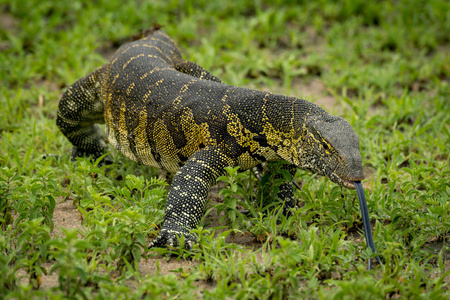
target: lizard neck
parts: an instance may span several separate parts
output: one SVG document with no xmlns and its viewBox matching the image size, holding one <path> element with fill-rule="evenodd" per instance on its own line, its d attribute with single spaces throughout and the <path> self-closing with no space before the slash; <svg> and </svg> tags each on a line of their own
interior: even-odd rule
<svg viewBox="0 0 450 300">
<path fill-rule="evenodd" d="M 255 145 L 253 148 L 257 152 L 263 151 L 266 160 L 276 160 L 281 158 L 292 164 L 299 165 L 299 159 L 301 150 L 299 146 L 306 135 L 307 131 L 306 121 L 311 115 L 324 112 L 324 110 L 312 103 L 298 98 L 279 95 L 254 90 L 240 89 L 231 94 L 237 97 L 228 102 L 231 106 L 227 113 L 228 119 L 228 132 L 237 139 L 247 141 L 246 143 L 240 142 L 238 144 Z M 235 127 L 231 124 L 240 124 Z"/>
<path fill-rule="evenodd" d="M 280 158 L 292 164 L 299 165 L 300 163 L 299 159 L 301 155 L 299 146 L 306 135 L 307 131 L 306 121 L 308 116 L 315 113 L 317 109 L 321 109 L 318 106 L 304 100 L 298 98 L 279 95 L 269 94 L 266 97 L 263 113 L 262 128 L 262 134 L 266 137 L 268 145 L 275 151 Z"/>
</svg>

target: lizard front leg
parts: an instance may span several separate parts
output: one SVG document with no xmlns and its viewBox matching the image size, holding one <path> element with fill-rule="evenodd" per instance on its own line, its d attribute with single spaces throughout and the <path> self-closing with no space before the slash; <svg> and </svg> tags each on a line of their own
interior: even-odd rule
<svg viewBox="0 0 450 300">
<path fill-rule="evenodd" d="M 198 151 L 188 159 L 186 163 L 175 175 L 169 192 L 165 210 L 165 216 L 162 228 L 157 238 L 150 243 L 149 247 L 174 246 L 178 246 L 178 238 L 184 236 L 185 242 L 191 245 L 196 242 L 196 237 L 189 232 L 196 227 L 202 218 L 209 190 L 219 176 L 224 174 L 224 167 L 232 165 L 233 161 L 221 151 L 219 147 L 210 147 Z"/>
<path fill-rule="evenodd" d="M 279 185 L 279 190 L 277 194 L 277 197 L 284 201 L 283 215 L 288 216 L 290 215 L 290 209 L 294 208 L 296 204 L 296 201 L 294 197 L 293 186 L 295 186 L 300 189 L 300 187 L 296 183 L 294 179 L 295 174 L 298 168 L 294 165 L 287 164 L 283 164 L 280 168 L 287 171 L 291 175 L 291 180 L 286 179 L 283 183 Z M 251 169 L 258 180 L 262 180 L 264 169 L 262 165 L 259 165 Z M 277 172 L 274 179 L 284 179 L 283 174 L 279 172 L 280 170 L 270 169 L 266 171 L 270 173 Z"/>
<path fill-rule="evenodd" d="M 292 214 L 290 210 L 296 207 L 296 201 L 294 197 L 293 184 L 294 177 L 297 170 L 297 168 L 293 165 L 285 165 L 281 168 L 289 172 L 291 178 L 284 183 L 279 186 L 279 191 L 277 195 L 280 199 L 284 200 L 283 215 L 288 216 Z M 283 176 L 282 174 L 277 174 L 275 178 L 279 178 Z"/>
</svg>

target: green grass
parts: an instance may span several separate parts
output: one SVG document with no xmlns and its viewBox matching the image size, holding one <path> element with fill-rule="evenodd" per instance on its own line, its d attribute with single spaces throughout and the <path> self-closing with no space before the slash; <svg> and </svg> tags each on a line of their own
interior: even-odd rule
<svg viewBox="0 0 450 300">
<path fill-rule="evenodd" d="M 0 246 L 0 294 L 7 298 L 164 298 L 324 298 L 347 299 L 406 298 L 449 299 L 450 231 L 450 77 L 450 6 L 447 1 L 325 1 L 205 1 L 41 1 L 0 0 Z M 186 58 L 198 63 L 229 84 L 276 91 L 287 94 L 305 92 L 296 84 L 320 81 L 324 87 L 322 92 L 335 99 L 333 111 L 349 121 L 359 136 L 366 178 L 364 182 L 376 247 L 386 264 L 368 272 L 366 260 L 370 255 L 364 242 L 356 192 L 340 188 L 326 179 L 299 170 L 297 177 L 304 187 L 296 193 L 300 206 L 289 219 L 280 216 L 279 204 L 261 203 L 261 191 L 273 189 L 259 185 L 251 174 L 229 169 L 229 176 L 219 186 L 221 199 L 215 209 L 226 213 L 221 227 L 213 227 L 218 218 L 212 209 L 197 230 L 199 242 L 191 252 L 182 249 L 174 250 L 175 259 L 165 250 L 148 250 L 146 245 L 157 233 L 162 220 L 168 182 L 158 179 L 160 171 L 136 164 L 113 152 L 114 164 L 105 168 L 87 160 L 69 161 L 71 145 L 56 128 L 55 118 L 58 101 L 66 88 L 104 63 L 123 40 L 156 22 L 165 25 L 164 30 L 177 42 Z M 60 205 L 70 202 L 76 207 L 77 229 L 56 227 L 54 215 Z M 141 272 L 139 265 L 154 258 L 156 272 Z M 242 233 L 255 238 L 250 247 L 239 240 Z M 236 209 L 242 205 L 251 212 L 248 216 L 241 215 Z M 50 287 L 43 282 L 53 276 L 58 283 Z M 183 266 L 170 269 L 176 259 Z M 57 154 L 44 160 L 43 154 Z M 266 184 L 277 185 L 272 178 Z"/>
</svg>

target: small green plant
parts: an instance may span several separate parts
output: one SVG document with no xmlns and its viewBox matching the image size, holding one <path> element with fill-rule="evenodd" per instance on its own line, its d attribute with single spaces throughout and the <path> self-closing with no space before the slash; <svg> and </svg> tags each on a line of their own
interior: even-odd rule
<svg viewBox="0 0 450 300">
<path fill-rule="evenodd" d="M 85 237 L 93 244 L 100 248 L 101 261 L 105 262 L 109 270 L 112 266 L 112 262 L 116 261 L 120 272 L 124 271 L 128 264 L 137 270 L 137 266 L 146 250 L 146 234 L 155 235 L 155 224 L 162 222 L 163 214 L 162 209 L 166 192 L 165 188 L 167 184 L 162 179 L 156 178 L 146 179 L 132 175 L 127 175 L 124 187 L 116 187 L 108 188 L 98 193 L 93 185 L 87 187 L 87 197 L 80 200 L 79 208 L 85 218 L 85 225 L 93 229 Z M 105 251 L 110 247 L 114 251 Z"/>
<path fill-rule="evenodd" d="M 16 290 L 17 286 L 18 278 L 16 277 L 16 273 L 18 266 L 11 267 L 16 259 L 15 255 L 12 253 L 6 253 L 0 250 L 0 294 L 5 295 L 12 291 Z"/>
<path fill-rule="evenodd" d="M 97 190 L 102 181 L 98 179 L 105 179 L 104 173 L 108 166 L 99 166 L 100 159 L 93 163 L 92 164 L 89 158 L 78 158 L 76 163 L 70 162 L 70 171 L 73 177 L 79 180 L 71 180 L 69 186 L 76 196 L 73 202 L 76 205 L 80 204 L 80 201 L 84 200 L 89 199 L 88 190 L 89 192 L 89 187 L 93 187 Z"/>
<path fill-rule="evenodd" d="M 59 195 L 59 184 L 53 179 L 54 175 L 54 171 L 49 167 L 40 165 L 39 168 L 33 176 L 28 178 L 25 178 L 23 187 L 28 196 L 23 198 L 15 202 L 16 210 L 19 214 L 15 221 L 16 226 L 23 220 L 31 220 L 36 218 L 43 217 L 44 224 L 48 225 L 52 231 L 54 226 L 53 221 L 53 213 L 56 204 L 55 197 Z"/>
<path fill-rule="evenodd" d="M 151 177 L 150 179 L 146 179 L 142 176 L 136 176 L 132 174 L 127 174 L 125 180 L 125 187 L 114 187 L 105 191 L 113 197 L 125 208 L 139 208 L 145 216 L 147 221 L 150 226 L 161 223 L 164 215 L 163 209 L 167 195 L 167 184 L 164 179 L 156 177 Z"/>
<path fill-rule="evenodd" d="M 112 214 L 111 217 L 115 219 L 111 224 L 114 235 L 110 240 L 113 251 L 113 258 L 118 259 L 117 267 L 121 273 L 128 262 L 131 264 L 136 271 L 137 265 L 140 261 L 143 254 L 147 249 L 145 236 L 145 232 L 148 228 L 148 227 L 145 221 L 145 216 L 135 209 L 131 208 Z"/>
<path fill-rule="evenodd" d="M 17 173 L 17 168 L 11 168 L 7 166 L 0 168 L 0 221 L 2 229 L 5 230 L 8 225 L 13 223 L 13 218 L 12 216 L 15 211 L 14 208 L 14 198 L 18 193 L 25 192 L 23 187 L 21 183 L 24 177 Z"/>
<path fill-rule="evenodd" d="M 41 284 L 41 278 L 43 274 L 47 274 L 47 269 L 42 265 L 47 261 L 48 255 L 48 246 L 50 239 L 50 228 L 45 224 L 44 217 L 38 218 L 22 222 L 16 231 L 18 236 L 17 243 L 17 250 L 16 254 L 19 262 L 18 266 L 25 268 L 29 276 L 29 284 L 38 289 Z"/>
<path fill-rule="evenodd" d="M 224 201 L 216 206 L 218 216 L 221 212 L 225 213 L 218 219 L 221 224 L 225 221 L 234 229 L 238 229 L 243 222 L 244 216 L 239 210 L 239 206 L 250 210 L 251 207 L 245 200 L 249 198 L 243 187 L 243 179 L 246 179 L 248 175 L 244 173 L 239 172 L 239 167 L 226 167 L 227 176 L 219 176 L 216 181 L 225 183 L 225 187 L 220 190 L 218 195 L 223 197 Z"/>
<path fill-rule="evenodd" d="M 53 275 L 56 271 L 58 275 L 59 289 L 64 293 L 65 297 L 74 297 L 77 295 L 86 298 L 87 296 L 85 287 L 89 285 L 97 286 L 102 281 L 107 281 L 104 275 L 99 275 L 99 270 L 89 268 L 88 253 L 93 247 L 90 243 L 85 240 L 78 238 L 79 231 L 62 229 L 65 236 L 62 238 L 50 240 L 49 246 L 52 248 L 49 252 L 49 256 L 56 261 L 51 268 L 49 273 Z"/>
<path fill-rule="evenodd" d="M 258 217 L 252 218 L 251 220 L 251 224 L 248 229 L 256 238 L 258 242 L 263 242 L 267 240 L 272 238 L 274 232 L 270 231 L 267 225 L 267 221 L 268 219 L 264 213 L 258 212 Z"/>
<path fill-rule="evenodd" d="M 233 259 L 229 256 L 233 256 L 236 251 L 241 253 L 245 251 L 244 249 L 233 243 L 226 243 L 226 237 L 237 230 L 223 230 L 223 228 L 217 228 L 205 229 L 200 227 L 191 231 L 199 237 L 198 244 L 194 246 L 193 253 L 194 251 L 194 259 L 197 259 L 202 262 L 199 269 L 200 276 L 207 281 L 211 281 L 216 278 L 220 269 L 223 268 L 227 268 L 222 264 L 227 264 L 223 260 Z"/>
</svg>

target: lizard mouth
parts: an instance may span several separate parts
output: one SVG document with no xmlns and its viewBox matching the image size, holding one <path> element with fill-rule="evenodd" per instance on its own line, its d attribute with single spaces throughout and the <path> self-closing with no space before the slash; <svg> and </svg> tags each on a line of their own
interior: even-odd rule
<svg viewBox="0 0 450 300">
<path fill-rule="evenodd" d="M 355 189 L 355 187 L 353 181 L 349 181 L 344 179 L 341 179 L 343 183 L 343 186 L 350 189 Z"/>
<path fill-rule="evenodd" d="M 364 178 L 364 176 L 358 175 L 351 177 L 353 176 L 346 176 L 343 174 L 338 174 L 338 172 L 336 172 L 337 167 L 333 170 L 329 169 L 330 168 L 325 168 L 325 170 L 321 172 L 319 171 L 314 171 L 314 169 L 310 169 L 306 168 L 306 170 L 308 170 L 319 175 L 325 176 L 327 177 L 333 182 L 339 185 L 349 189 L 355 189 L 354 181 L 362 181 Z"/>
<path fill-rule="evenodd" d="M 340 185 L 350 189 L 355 189 L 354 181 L 362 181 L 364 178 L 364 176 L 355 174 L 355 176 L 350 176 L 342 174 L 337 174 L 336 169 L 332 171 L 332 175 L 330 177 L 331 180 Z"/>
<path fill-rule="evenodd" d="M 333 173 L 334 177 L 338 180 L 336 180 L 338 184 L 345 187 L 345 188 L 354 189 L 355 189 L 354 181 L 360 181 L 363 179 L 348 179 L 338 175 L 339 174 Z"/>
<path fill-rule="evenodd" d="M 353 182 L 355 181 L 352 181 L 345 179 L 341 177 L 338 178 L 341 180 L 343 186 L 350 189 L 355 189 L 354 183 Z"/>
</svg>

